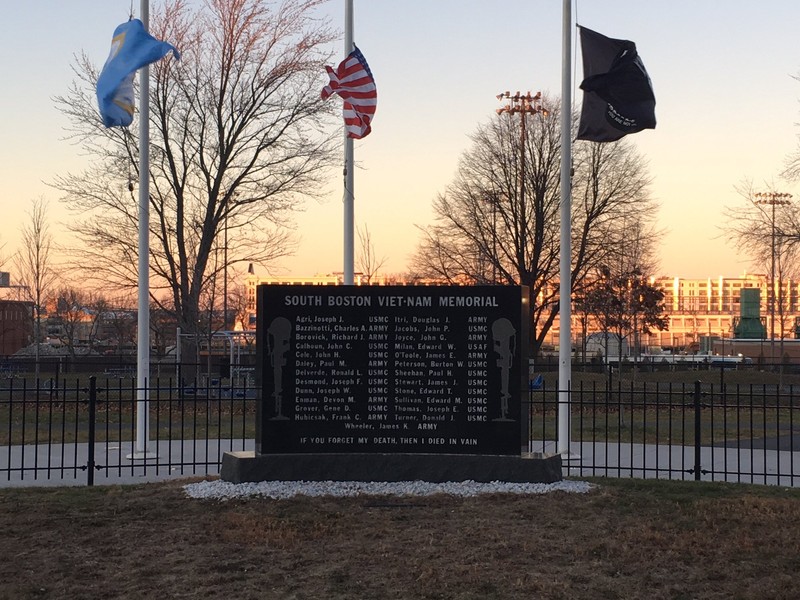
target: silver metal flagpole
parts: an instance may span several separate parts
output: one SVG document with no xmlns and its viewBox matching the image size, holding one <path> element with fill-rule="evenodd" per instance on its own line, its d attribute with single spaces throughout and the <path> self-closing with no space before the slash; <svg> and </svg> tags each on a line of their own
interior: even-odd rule
<svg viewBox="0 0 800 600">
<path fill-rule="evenodd" d="M 353 139 L 348 136 L 345 128 L 344 171 L 344 197 L 343 201 L 344 207 L 344 250 L 343 283 L 347 285 L 354 285 L 354 150 Z M 353 49 L 353 0 L 345 0 L 345 57 L 347 57 Z"/>
<path fill-rule="evenodd" d="M 561 131 L 561 171 L 560 188 L 561 196 L 560 253 L 560 297 L 559 366 L 558 453 L 565 457 L 569 457 L 570 445 L 570 398 L 571 376 L 571 164 L 572 160 L 571 145 L 571 73 L 570 69 L 572 29 L 571 0 L 563 0 L 562 25 L 562 80 Z"/>
<path fill-rule="evenodd" d="M 139 227 L 138 250 L 138 322 L 137 345 L 137 380 L 136 435 L 134 453 L 128 458 L 143 459 L 156 456 L 149 449 L 149 382 L 150 360 L 149 325 L 149 67 L 145 66 L 140 71 L 139 128 Z M 141 20 L 146 31 L 149 31 L 149 0 L 141 0 Z"/>
</svg>

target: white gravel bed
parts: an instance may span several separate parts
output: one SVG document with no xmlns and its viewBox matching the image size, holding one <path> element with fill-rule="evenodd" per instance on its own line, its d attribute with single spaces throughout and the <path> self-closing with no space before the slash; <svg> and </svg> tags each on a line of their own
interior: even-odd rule
<svg viewBox="0 0 800 600">
<path fill-rule="evenodd" d="M 462 497 L 470 497 L 482 494 L 541 494 L 558 491 L 578 493 L 588 493 L 594 486 L 588 482 L 564 480 L 550 484 L 536 483 L 509 483 L 501 482 L 481 483 L 473 481 L 438 483 L 431 483 L 420 481 L 392 482 L 339 482 L 329 481 L 317 482 L 271 481 L 267 482 L 234 484 L 220 480 L 213 480 L 184 485 L 185 492 L 190 498 L 225 500 L 254 496 L 276 499 L 285 499 L 297 496 L 319 497 L 323 496 L 344 497 L 371 496 L 427 496 L 437 494 L 443 494 Z"/>
</svg>

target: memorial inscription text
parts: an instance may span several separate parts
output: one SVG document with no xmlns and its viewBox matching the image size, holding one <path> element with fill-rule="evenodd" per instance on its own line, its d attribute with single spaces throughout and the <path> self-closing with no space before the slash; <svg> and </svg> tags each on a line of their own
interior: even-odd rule
<svg viewBox="0 0 800 600">
<path fill-rule="evenodd" d="M 258 452 L 418 452 L 493 454 L 519 454 L 520 442 L 520 397 L 523 379 L 522 358 L 526 357 L 527 331 L 522 317 L 525 289 L 516 287 L 424 287 L 390 286 L 325 288 L 324 293 L 309 293 L 308 286 L 259 286 L 259 366 L 262 391 Z"/>
</svg>

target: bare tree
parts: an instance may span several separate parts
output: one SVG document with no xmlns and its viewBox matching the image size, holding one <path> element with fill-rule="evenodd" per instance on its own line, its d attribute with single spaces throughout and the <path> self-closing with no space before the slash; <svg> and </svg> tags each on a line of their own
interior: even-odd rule
<svg viewBox="0 0 800 600">
<path fill-rule="evenodd" d="M 91 291 L 87 291 L 84 303 L 89 323 L 87 331 L 89 348 L 93 351 L 98 349 L 101 344 L 107 344 L 109 331 L 106 326 L 112 307 L 108 298 L 101 292 Z M 105 339 L 101 338 L 105 335 Z"/>
<path fill-rule="evenodd" d="M 322 180 L 333 153 L 332 132 L 324 133 L 331 111 L 319 96 L 333 33 L 315 11 L 323 0 L 286 0 L 277 4 L 262 0 L 211 0 L 200 4 L 171 0 L 152 19 L 152 33 L 175 44 L 183 54 L 180 61 L 166 59 L 152 66 L 150 163 L 151 191 L 151 298 L 172 313 L 185 333 L 197 331 L 202 295 L 221 270 L 240 262 L 268 264 L 294 249 L 288 219 L 302 198 L 323 192 Z M 138 165 L 136 129 L 103 129 L 97 114 L 93 92 L 98 70 L 85 55 L 78 58 L 74 69 L 78 78 L 66 96 L 57 98 L 61 110 L 72 120 L 71 138 L 95 158 L 95 165 L 86 172 L 58 178 L 54 183 L 78 218 L 72 226 L 82 243 L 77 255 L 102 281 L 122 289 L 136 287 L 138 210 L 131 192 Z M 224 231 L 229 236 L 227 261 L 213 261 L 215 239 Z"/>
<path fill-rule="evenodd" d="M 55 309 L 49 320 L 60 325 L 60 340 L 63 346 L 67 348 L 70 357 L 75 358 L 78 347 L 88 340 L 90 328 L 94 325 L 87 308 L 89 297 L 88 293 L 75 287 L 69 286 L 63 286 L 56 291 Z"/>
<path fill-rule="evenodd" d="M 415 275 L 439 278 L 450 282 L 520 284 L 530 288 L 532 325 L 531 352 L 537 354 L 558 313 L 559 240 L 560 222 L 560 119 L 556 101 L 545 98 L 544 104 L 550 111 L 549 117 L 540 114 L 526 120 L 523 132 L 518 121 L 501 114 L 472 134 L 472 147 L 462 156 L 454 182 L 433 201 L 436 224 L 421 228 L 423 237 L 412 265 Z M 606 144 L 579 142 L 574 145 L 574 172 L 572 182 L 572 292 L 579 292 L 593 269 L 605 262 L 627 235 L 626 225 L 641 223 L 643 228 L 655 218 L 655 206 L 648 196 L 649 180 L 645 163 L 628 142 L 622 141 Z"/>
<path fill-rule="evenodd" d="M 177 334 L 176 323 L 173 315 L 162 309 L 153 303 L 150 309 L 150 332 L 151 346 L 155 353 L 155 357 L 158 365 L 158 373 L 161 374 L 161 364 L 174 340 L 177 345 Z"/>
<path fill-rule="evenodd" d="M 724 218 L 723 233 L 729 243 L 740 253 L 748 257 L 757 268 L 762 268 L 769 273 L 773 247 L 773 235 L 776 246 L 776 260 L 782 250 L 800 242 L 800 224 L 790 204 L 781 202 L 765 203 L 759 202 L 756 189 L 752 181 L 744 180 L 735 186 L 735 190 L 744 201 L 733 206 L 725 208 L 723 214 Z M 774 183 L 764 186 L 768 190 L 774 190 Z"/>
<path fill-rule="evenodd" d="M 126 296 L 119 296 L 109 300 L 109 308 L 104 318 L 105 324 L 111 331 L 112 338 L 116 346 L 116 351 L 117 355 L 121 356 L 125 347 L 134 343 L 136 339 L 137 318 L 136 315 L 135 302 L 130 298 Z"/>
<path fill-rule="evenodd" d="M 13 260 L 20 285 L 20 290 L 25 298 L 33 303 L 34 316 L 35 374 L 39 376 L 42 313 L 46 302 L 57 278 L 51 253 L 52 247 L 52 237 L 47 219 L 47 202 L 42 198 L 32 200 L 32 205 L 28 215 L 28 220 L 21 228 L 21 246 Z"/>
<path fill-rule="evenodd" d="M 621 342 L 628 332 L 633 333 L 635 348 L 638 341 L 637 337 L 640 332 L 649 333 L 650 326 L 656 327 L 655 322 L 648 322 L 647 312 L 652 308 L 646 303 L 616 298 L 612 281 L 623 282 L 635 281 L 642 289 L 641 295 L 649 301 L 654 301 L 645 277 L 657 271 L 656 242 L 661 234 L 652 225 L 639 218 L 630 219 L 627 214 L 622 220 L 622 227 L 609 229 L 604 263 L 595 265 L 592 271 L 585 277 L 574 296 L 575 311 L 583 331 L 584 349 L 590 320 L 605 334 L 605 346 L 607 356 L 609 349 L 608 333 L 611 328 L 616 332 L 621 357 Z M 632 307 L 642 312 L 644 329 L 635 328 L 636 315 L 631 313 Z M 633 316 L 630 327 L 620 327 L 618 323 Z"/>
<path fill-rule="evenodd" d="M 247 306 L 247 288 L 245 284 L 241 283 L 236 283 L 232 285 L 229 284 L 228 295 L 228 302 L 229 310 L 234 316 L 234 328 L 245 332 L 249 327 L 248 318 L 249 312 Z M 234 281 L 240 281 L 241 277 L 233 277 Z"/>
<path fill-rule="evenodd" d="M 648 333 L 654 328 L 662 331 L 668 329 L 668 319 L 665 313 L 664 299 L 666 294 L 661 289 L 649 283 L 639 270 L 634 267 L 631 271 L 612 273 L 609 269 L 601 268 L 600 276 L 585 297 L 586 309 L 594 315 L 605 332 L 614 331 L 620 343 L 618 359 L 622 358 L 622 340 L 627 338 L 631 340 L 632 352 L 635 364 L 639 351 L 639 333 Z"/>
<path fill-rule="evenodd" d="M 358 269 L 364 276 L 367 284 L 370 284 L 375 277 L 386 262 L 387 258 L 383 257 L 378 258 L 368 227 L 365 223 L 363 229 L 358 227 L 359 252 L 357 261 Z"/>
</svg>

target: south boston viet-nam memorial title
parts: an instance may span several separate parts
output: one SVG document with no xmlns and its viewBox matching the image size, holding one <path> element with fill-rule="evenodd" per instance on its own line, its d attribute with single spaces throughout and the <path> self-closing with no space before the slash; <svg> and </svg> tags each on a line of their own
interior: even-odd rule
<svg viewBox="0 0 800 600">
<path fill-rule="evenodd" d="M 496 286 L 351 286 L 316 288 L 308 286 L 259 285 L 258 290 L 257 372 L 262 393 L 257 422 L 256 449 L 259 454 L 302 453 L 409 453 L 518 455 L 527 419 L 521 410 L 520 396 L 527 383 L 527 288 Z"/>
</svg>

